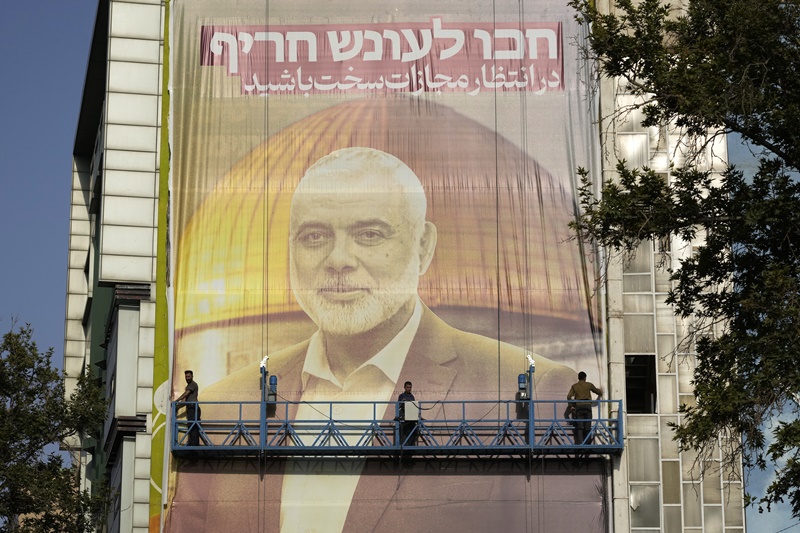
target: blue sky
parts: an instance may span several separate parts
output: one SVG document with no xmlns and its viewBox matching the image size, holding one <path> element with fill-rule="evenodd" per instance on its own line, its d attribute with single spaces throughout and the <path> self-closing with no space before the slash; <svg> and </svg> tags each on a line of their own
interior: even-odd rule
<svg viewBox="0 0 800 533">
<path fill-rule="evenodd" d="M 60 366 L 63 350 L 63 345 L 71 173 L 71 157 L 97 2 L 93 0 L 41 0 L 37 2 L 2 0 L 0 4 L 0 44 L 3 51 L 3 78 L 0 84 L 0 101 L 3 107 L 0 134 L 0 172 L 2 176 L 0 194 L 0 245 L 3 253 L 0 267 L 0 331 L 7 331 L 13 319 L 33 325 L 35 338 L 40 348 L 54 347 L 54 361 Z M 786 506 L 769 514 L 748 513 L 748 530 L 756 532 L 800 531 L 800 523 L 792 519 Z M 762 490 L 763 475 L 753 479 L 752 491 Z"/>
<path fill-rule="evenodd" d="M 23 2 L 4 0 L 0 3 L 0 42 L 4 55 L 0 99 L 3 107 L 0 134 L 0 170 L 2 177 L 0 195 L 0 243 L 3 252 L 0 264 L 0 328 L 6 332 L 15 316 L 20 323 L 31 322 L 39 348 L 54 347 L 59 364 L 63 353 L 63 345 L 72 150 L 96 8 L 96 0 Z"/>
</svg>

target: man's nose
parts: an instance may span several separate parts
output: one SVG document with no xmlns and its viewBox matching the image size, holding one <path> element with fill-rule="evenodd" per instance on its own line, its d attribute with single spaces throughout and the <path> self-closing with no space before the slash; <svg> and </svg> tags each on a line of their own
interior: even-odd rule
<svg viewBox="0 0 800 533">
<path fill-rule="evenodd" d="M 357 265 L 357 261 L 354 248 L 355 244 L 350 239 L 337 236 L 334 240 L 333 246 L 326 258 L 326 267 L 337 272 L 353 270 Z"/>
</svg>

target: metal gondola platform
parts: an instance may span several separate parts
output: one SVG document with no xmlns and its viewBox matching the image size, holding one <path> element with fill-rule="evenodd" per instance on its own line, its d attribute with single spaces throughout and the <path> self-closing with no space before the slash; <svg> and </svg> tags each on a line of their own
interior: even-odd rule
<svg viewBox="0 0 800 533">
<path fill-rule="evenodd" d="M 266 400 L 259 402 L 198 402 L 202 412 L 202 421 L 188 421 L 183 414 L 186 402 L 172 403 L 171 446 L 175 456 L 261 457 L 336 456 L 416 456 L 427 457 L 482 456 L 486 457 L 542 455 L 557 456 L 618 454 L 624 449 L 622 406 L 621 400 L 595 400 L 589 435 L 581 442 L 575 441 L 573 420 L 564 416 L 568 406 L 565 400 L 424 401 L 414 402 L 421 416 L 416 420 L 401 421 L 398 402 L 295 402 Z M 200 445 L 189 446 L 190 431 L 195 431 Z"/>
</svg>

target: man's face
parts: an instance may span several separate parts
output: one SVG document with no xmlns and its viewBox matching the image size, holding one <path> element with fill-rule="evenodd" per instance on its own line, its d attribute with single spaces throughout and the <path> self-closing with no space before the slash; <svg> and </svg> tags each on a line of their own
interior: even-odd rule
<svg viewBox="0 0 800 533">
<path fill-rule="evenodd" d="M 188 384 L 192 382 L 193 380 L 193 374 L 189 372 L 186 372 L 185 375 L 185 379 L 187 383 Z"/>
<path fill-rule="evenodd" d="M 377 192 L 374 188 L 366 193 L 364 189 L 317 192 L 310 190 L 296 193 L 292 208 L 290 248 L 290 272 L 293 291 L 301 307 L 324 332 L 349 335 L 368 331 L 392 317 L 416 295 L 421 268 L 421 240 L 424 221 L 414 222 L 403 193 Z"/>
<path fill-rule="evenodd" d="M 410 383 L 406 383 L 404 386 L 405 393 L 410 394 L 412 390 L 412 386 Z"/>
</svg>

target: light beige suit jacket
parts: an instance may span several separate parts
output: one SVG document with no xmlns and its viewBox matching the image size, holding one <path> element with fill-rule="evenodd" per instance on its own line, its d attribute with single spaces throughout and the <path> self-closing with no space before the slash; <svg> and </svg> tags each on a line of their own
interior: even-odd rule
<svg viewBox="0 0 800 533">
<path fill-rule="evenodd" d="M 345 523 L 345 531 L 396 531 L 410 528 L 416 531 L 466 530 L 487 531 L 501 523 L 519 531 L 527 529 L 530 507 L 550 498 L 550 492 L 539 493 L 540 486 L 532 486 L 521 459 L 471 459 L 454 457 L 436 462 L 416 462 L 411 466 L 384 460 L 366 460 Z M 426 307 L 400 375 L 400 381 L 412 380 L 417 400 L 513 400 L 518 387 L 517 376 L 527 368 L 525 353 L 519 347 L 452 328 Z M 281 484 L 287 461 L 268 457 L 261 460 L 217 460 L 178 465 L 177 489 L 168 512 L 167 531 L 180 532 L 214 531 L 261 532 L 279 530 Z M 559 513 L 558 527 L 563 528 L 565 520 L 581 531 L 594 531 L 602 511 L 602 496 L 596 489 L 600 466 L 588 464 L 565 480 L 553 478 L 546 482 L 551 489 L 566 481 L 570 498 L 551 501 L 552 517 Z M 302 370 L 309 340 L 270 355 L 269 372 L 278 376 L 281 397 L 298 401 L 302 392 Z M 562 399 L 577 376 L 572 369 L 537 355 L 535 378 L 535 399 Z M 203 391 L 204 400 L 256 399 L 260 397 L 258 364 L 253 364 Z M 575 501 L 586 501 L 585 512 L 574 514 Z M 345 474 L 349 461 L 336 458 Z M 311 468 L 322 459 L 309 459 L 306 468 Z M 442 417 L 441 411 L 425 418 Z"/>
</svg>

